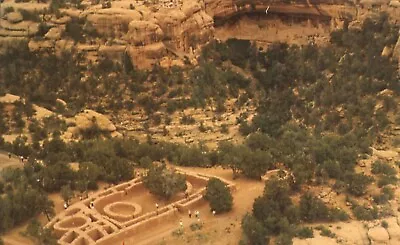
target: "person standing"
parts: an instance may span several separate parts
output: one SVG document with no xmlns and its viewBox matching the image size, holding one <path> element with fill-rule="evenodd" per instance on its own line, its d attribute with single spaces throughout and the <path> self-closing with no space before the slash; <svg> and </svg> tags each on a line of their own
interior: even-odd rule
<svg viewBox="0 0 400 245">
<path fill-rule="evenodd" d="M 188 210 L 188 215 L 190 219 L 192 216 L 191 210 Z"/>
<path fill-rule="evenodd" d="M 180 226 L 180 228 L 183 232 L 183 224 L 182 220 L 180 220 L 179 224 Z"/>
<path fill-rule="evenodd" d="M 11 153 L 8 153 L 9 160 L 10 158 L 11 160 L 11 155 L 12 157 Z"/>
</svg>

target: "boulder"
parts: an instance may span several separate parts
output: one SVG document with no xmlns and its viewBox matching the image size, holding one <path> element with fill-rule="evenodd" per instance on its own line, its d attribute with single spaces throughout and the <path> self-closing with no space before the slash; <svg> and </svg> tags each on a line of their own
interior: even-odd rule
<svg viewBox="0 0 400 245">
<path fill-rule="evenodd" d="M 342 244 L 360 245 L 369 244 L 367 233 L 362 223 L 357 221 L 352 221 L 350 222 L 343 222 L 335 223 L 336 228 L 337 227 L 341 227 L 341 229 L 335 229 L 333 232 L 339 237 L 346 242 Z"/>
<path fill-rule="evenodd" d="M 368 236 L 371 241 L 371 244 L 388 244 L 389 240 L 389 235 L 386 229 L 380 226 L 378 226 L 371 228 L 368 232 Z"/>
<path fill-rule="evenodd" d="M 392 7 L 396 8 L 400 8 L 400 1 L 396 0 L 392 0 L 391 2 L 390 0 L 389 6 Z"/>
<path fill-rule="evenodd" d="M 393 217 L 391 218 L 389 218 L 385 221 L 389 224 L 388 225 L 387 231 L 390 237 L 390 240 L 392 244 L 400 244 L 400 227 L 397 222 L 397 218 Z"/>
<path fill-rule="evenodd" d="M 20 100 L 20 97 L 18 96 L 7 93 L 8 94 L 4 94 L 6 95 L 0 97 L 0 103 L 4 103 L 9 104 L 15 103 L 15 102 Z"/>
<path fill-rule="evenodd" d="M 93 127 L 96 124 L 101 131 L 106 131 L 111 132 L 116 131 L 116 128 L 114 124 L 105 116 L 99 113 L 92 110 L 87 109 L 80 113 L 75 116 L 76 128 L 77 126 L 79 130 L 86 130 Z"/>
<path fill-rule="evenodd" d="M 13 23 L 18 23 L 22 21 L 23 21 L 23 17 L 21 13 L 19 12 L 11 12 L 6 15 L 6 20 L 7 18 L 8 22 Z"/>
<path fill-rule="evenodd" d="M 60 40 L 64 31 L 65 31 L 65 27 L 59 26 L 61 27 L 54 27 L 52 28 L 45 34 L 45 38 L 53 40 Z"/>
</svg>

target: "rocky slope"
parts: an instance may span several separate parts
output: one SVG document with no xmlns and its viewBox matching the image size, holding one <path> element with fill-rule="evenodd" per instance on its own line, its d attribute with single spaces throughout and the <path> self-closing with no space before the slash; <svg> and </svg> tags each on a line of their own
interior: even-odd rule
<svg viewBox="0 0 400 245">
<path fill-rule="evenodd" d="M 73 7 L 60 9 L 58 14 L 50 14 L 45 11 L 50 4 L 36 3 L 16 3 L 12 0 L 6 0 L 2 5 L 0 24 L 0 47 L 5 48 L 16 43 L 13 41 L 24 39 L 29 41 L 29 49 L 34 50 L 52 50 L 59 54 L 62 50 L 69 50 L 74 49 L 84 54 L 91 60 L 96 61 L 100 55 L 120 60 L 124 53 L 129 54 L 132 62 L 140 68 L 148 68 L 153 64 L 159 62 L 161 58 L 168 56 L 174 60 L 182 60 L 186 57 L 192 60 L 201 46 L 214 38 L 214 24 L 223 23 L 233 17 L 237 17 L 246 14 L 264 14 L 266 9 L 272 14 L 295 16 L 303 18 L 318 18 L 326 21 L 330 21 L 333 28 L 340 27 L 344 18 L 356 19 L 359 12 L 355 4 L 347 4 L 343 1 L 322 0 L 318 1 L 300 0 L 289 3 L 282 1 L 266 1 L 262 0 L 254 2 L 233 0 L 179 0 L 151 2 L 143 1 L 112 1 L 109 8 L 87 1 L 82 1 L 82 8 L 78 9 Z M 72 22 L 80 24 L 83 30 L 83 39 L 78 42 L 72 40 L 70 32 L 65 29 Z M 366 6 L 378 4 L 395 10 L 396 14 L 400 9 L 396 9 L 397 0 L 385 1 L 364 0 L 360 3 Z M 182 64 L 182 62 L 163 62 L 163 65 Z M 25 12 L 31 13 L 35 18 L 30 18 Z M 47 29 L 43 30 L 43 24 L 39 24 L 44 22 Z M 398 47 L 394 53 L 400 53 Z"/>
</svg>

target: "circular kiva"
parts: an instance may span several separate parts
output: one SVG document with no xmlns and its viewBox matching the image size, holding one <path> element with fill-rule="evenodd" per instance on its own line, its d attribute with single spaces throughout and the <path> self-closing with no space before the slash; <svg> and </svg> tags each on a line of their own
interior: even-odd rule
<svg viewBox="0 0 400 245">
<path fill-rule="evenodd" d="M 110 204 L 109 204 L 104 207 L 104 213 L 111 218 L 112 218 L 118 221 L 126 221 L 139 216 L 142 212 L 142 208 L 139 204 L 127 202 L 115 202 Z"/>
<path fill-rule="evenodd" d="M 80 214 L 72 216 L 68 217 L 67 217 L 61 220 L 54 225 L 54 230 L 60 232 L 60 233 L 64 233 L 70 230 L 75 228 L 79 228 L 91 222 L 91 219 L 88 217 Z"/>
</svg>

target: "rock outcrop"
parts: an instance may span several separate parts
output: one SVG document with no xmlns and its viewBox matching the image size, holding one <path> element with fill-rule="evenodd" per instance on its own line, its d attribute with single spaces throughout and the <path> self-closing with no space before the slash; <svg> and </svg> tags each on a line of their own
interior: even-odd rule
<svg viewBox="0 0 400 245">
<path fill-rule="evenodd" d="M 384 245 L 388 244 L 390 238 L 388 233 L 386 229 L 380 226 L 378 226 L 370 229 L 369 228 L 368 235 L 369 239 L 371 240 L 371 244 L 378 245 Z"/>
<path fill-rule="evenodd" d="M 105 116 L 99 113 L 92 110 L 87 109 L 80 113 L 75 116 L 75 119 L 76 127 L 81 130 L 86 130 L 91 128 L 96 125 L 101 131 L 106 131 L 111 132 L 116 131 L 116 128 L 114 124 Z"/>
</svg>

